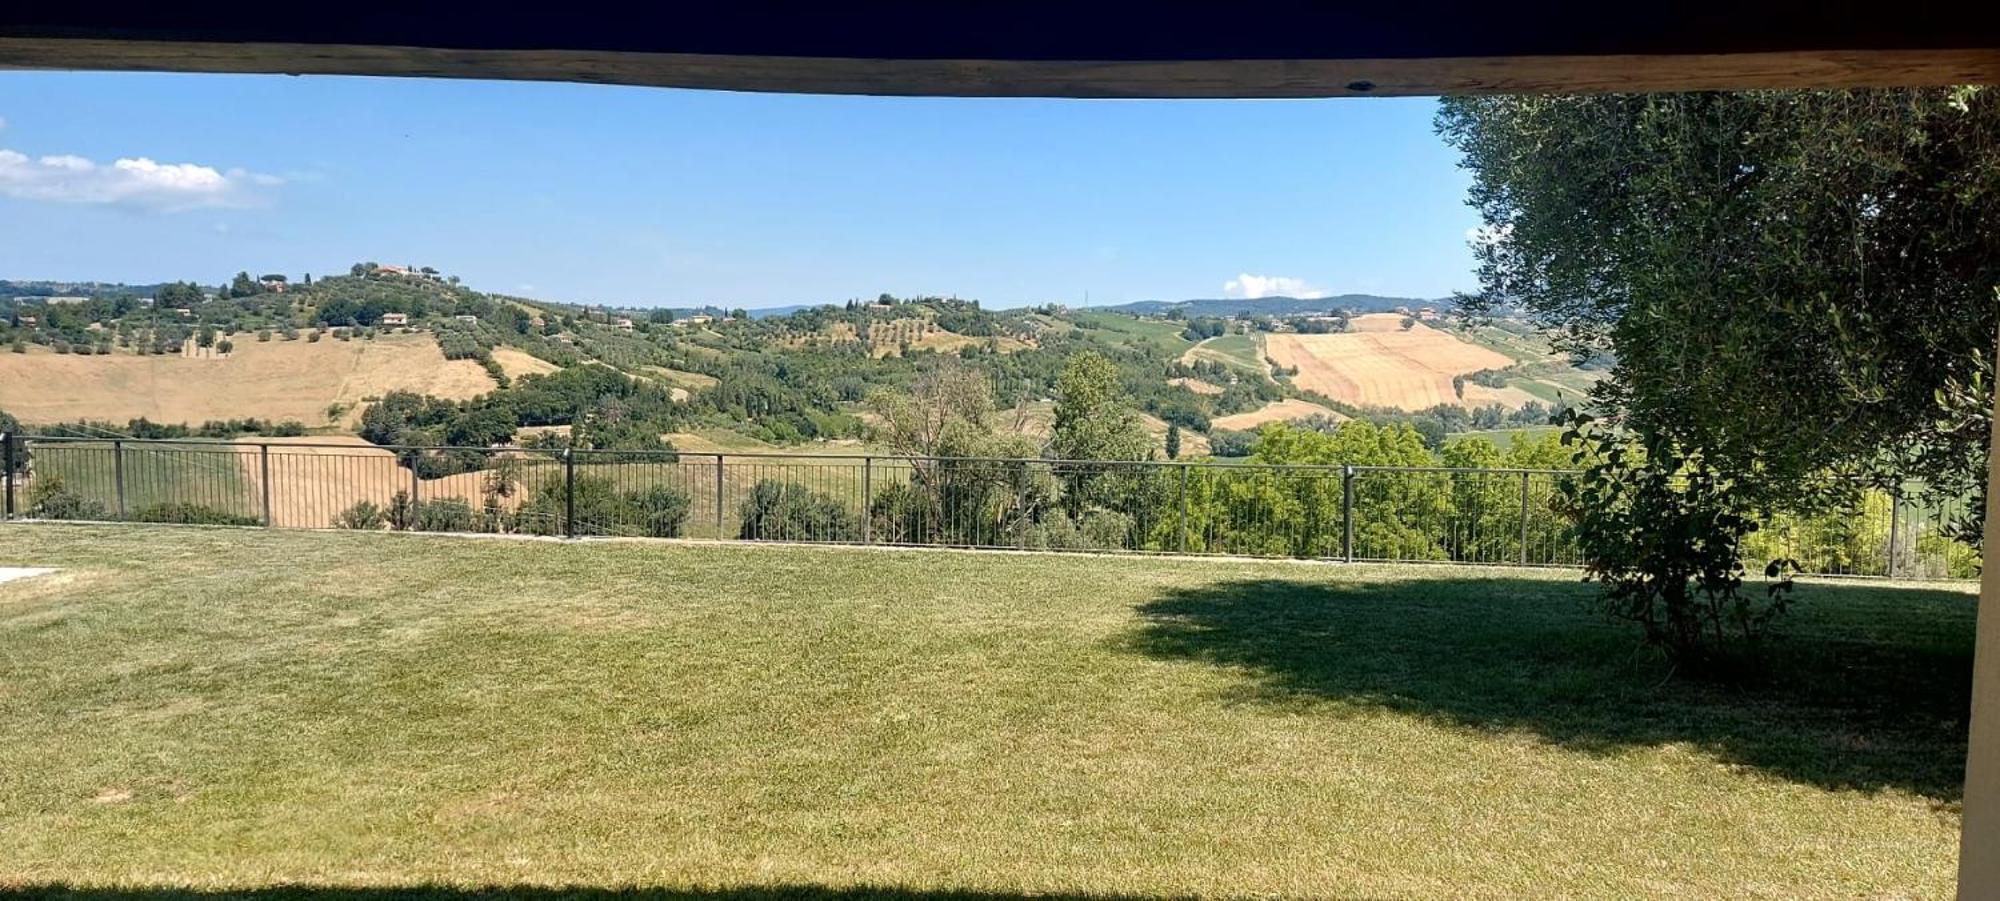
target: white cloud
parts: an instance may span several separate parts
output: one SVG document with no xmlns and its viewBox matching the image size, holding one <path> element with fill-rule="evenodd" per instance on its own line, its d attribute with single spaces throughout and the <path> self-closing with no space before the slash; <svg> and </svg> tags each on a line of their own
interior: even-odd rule
<svg viewBox="0 0 2000 901">
<path fill-rule="evenodd" d="M 238 169 L 223 170 L 192 163 L 162 163 L 146 157 L 120 158 L 107 165 L 76 155 L 63 154 L 35 157 L 0 147 L 0 197 L 51 202 L 125 206 L 160 211 L 176 211 L 208 207 L 251 207 L 263 201 L 268 189 L 283 183 L 282 178 Z"/>
<path fill-rule="evenodd" d="M 1326 296 L 1327 292 L 1323 289 L 1312 286 L 1303 279 L 1285 276 L 1269 276 L 1241 273 L 1235 278 L 1224 283 L 1223 287 L 1226 297 L 1252 299 L 1275 296 L 1281 296 L 1305 299 L 1314 299 Z"/>
</svg>

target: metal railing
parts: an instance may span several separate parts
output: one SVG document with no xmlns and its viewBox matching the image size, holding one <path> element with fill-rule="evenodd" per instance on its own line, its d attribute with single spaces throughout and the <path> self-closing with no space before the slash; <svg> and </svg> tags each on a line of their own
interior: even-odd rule
<svg viewBox="0 0 2000 901">
<path fill-rule="evenodd" d="M 1222 555 L 1368 561 L 1570 566 L 1581 563 L 1571 521 L 1559 508 L 1562 471 L 981 458 L 392 446 L 322 439 L 186 440 L 20 436 L 3 442 L 6 517 L 585 536 L 622 536 L 980 548 Z M 1798 559 L 1810 573 L 1966 579 L 1976 574 L 1977 553 L 1948 537 L 1946 525 L 1963 512 L 1871 490 L 1854 509 L 1812 518 L 1776 517 L 1749 544 L 1753 564 L 1779 555 Z"/>
</svg>

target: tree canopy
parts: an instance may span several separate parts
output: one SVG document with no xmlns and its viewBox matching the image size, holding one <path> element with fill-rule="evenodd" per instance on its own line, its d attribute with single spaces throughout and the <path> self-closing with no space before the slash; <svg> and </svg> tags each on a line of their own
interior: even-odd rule
<svg viewBox="0 0 2000 901">
<path fill-rule="evenodd" d="M 1616 367 L 1594 396 L 1597 407 L 1642 433 L 1668 438 L 1736 477 L 1739 489 L 1766 502 L 1798 501 L 1833 473 L 1923 477 L 1942 492 L 1970 492 L 1980 488 L 2000 305 L 2000 95 L 1983 88 L 1952 89 L 1454 98 L 1446 100 L 1436 123 L 1473 175 L 1471 201 L 1487 223 L 1475 243 L 1482 291 L 1464 301 L 1478 311 L 1519 305 L 1579 355 L 1614 353 Z"/>
</svg>

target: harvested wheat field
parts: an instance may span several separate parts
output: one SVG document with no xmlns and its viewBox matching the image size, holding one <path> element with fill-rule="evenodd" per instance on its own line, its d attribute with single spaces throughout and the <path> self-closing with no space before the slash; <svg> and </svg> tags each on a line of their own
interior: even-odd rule
<svg viewBox="0 0 2000 901">
<path fill-rule="evenodd" d="M 1288 398 L 1270 403 L 1252 411 L 1214 418 L 1211 423 L 1213 428 L 1236 431 L 1251 430 L 1270 422 L 1303 420 L 1315 416 L 1325 416 L 1340 422 L 1347 417 L 1327 407 L 1294 398 Z"/>
<path fill-rule="evenodd" d="M 501 346 L 492 349 L 491 356 L 509 378 L 518 378 L 525 375 L 540 375 L 559 371 L 561 367 L 516 348 Z"/>
<path fill-rule="evenodd" d="M 1265 341 L 1266 353 L 1281 366 L 1298 368 L 1292 382 L 1298 386 L 1354 405 L 1419 410 L 1439 404 L 1461 402 L 1452 384 L 1453 376 L 1512 365 L 1512 358 L 1420 323 L 1405 331 L 1396 316 L 1390 330 L 1379 329 L 1375 316 L 1356 317 L 1357 331 L 1331 334 L 1270 334 Z"/>
<path fill-rule="evenodd" d="M 298 528 L 326 528 L 341 512 L 364 500 L 386 506 L 396 491 L 414 491 L 421 501 L 457 496 L 476 508 L 481 503 L 485 472 L 466 473 L 413 483 L 411 470 L 397 466 L 395 454 L 351 435 L 290 439 L 245 439 L 246 451 L 236 455 L 251 497 L 262 500 L 264 459 L 249 445 L 270 444 L 271 513 L 274 526 Z"/>
<path fill-rule="evenodd" d="M 409 390 L 451 399 L 468 399 L 493 389 L 495 384 L 475 360 L 447 361 L 428 334 L 383 335 L 372 340 L 258 341 L 240 335 L 231 356 L 64 355 L 36 347 L 23 354 L 0 354 L 0 406 L 30 424 L 88 419 L 118 421 L 141 417 L 164 423 L 188 423 L 246 417 L 323 424 L 329 404 L 348 405 L 347 425 L 358 418 L 361 401 L 395 389 Z"/>
</svg>

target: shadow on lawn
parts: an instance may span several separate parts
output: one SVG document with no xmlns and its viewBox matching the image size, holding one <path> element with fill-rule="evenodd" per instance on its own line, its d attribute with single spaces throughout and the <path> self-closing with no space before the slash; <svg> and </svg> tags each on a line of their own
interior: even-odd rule
<svg viewBox="0 0 2000 901">
<path fill-rule="evenodd" d="M 342 887 L 303 885 L 285 885 L 244 889 L 122 888 L 74 887 L 58 883 L 0 887 L 0 898 L 64 899 L 68 901 L 407 901 L 500 901 L 504 899 L 529 899 L 533 901 L 787 901 L 880 899 L 884 901 L 1010 901 L 1031 898 L 1053 901 L 1126 901 L 1136 896 L 1068 894 L 1026 894 L 965 890 L 920 890 L 885 887 L 836 888 L 812 885 L 790 885 L 702 889 L 512 886 L 453 887 L 441 886 Z"/>
<path fill-rule="evenodd" d="M 1746 684 L 1727 686 L 1673 679 L 1657 656 L 1637 648 L 1636 630 L 1593 613 L 1594 585 L 1509 578 L 1449 580 L 1419 577 L 1408 581 L 1317 584 L 1272 580 L 1238 581 L 1177 590 L 1139 607 L 1144 624 L 1129 640 L 1130 649 L 1159 658 L 1194 660 L 1246 670 L 1253 679 L 1243 689 L 1245 699 L 1273 703 L 1340 701 L 1422 716 L 1467 728 L 1531 733 L 1566 748 L 1601 753 L 1632 746 L 1686 743 L 1785 779 L 1833 789 L 1907 789 L 1946 804 L 1960 799 L 1963 783 L 1975 599 L 1966 593 L 1850 583 L 1802 583 L 1793 612 L 1770 641 L 1763 674 Z"/>
</svg>

